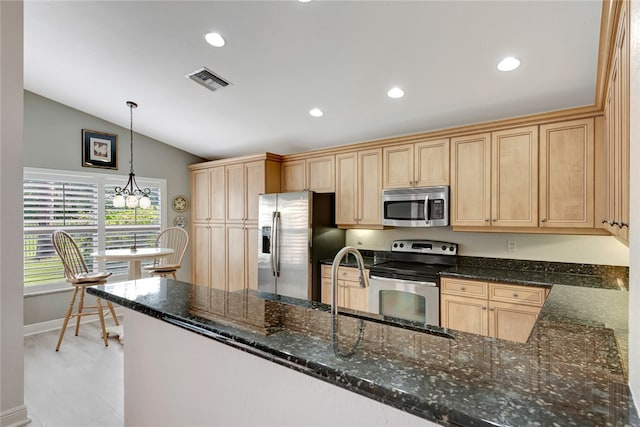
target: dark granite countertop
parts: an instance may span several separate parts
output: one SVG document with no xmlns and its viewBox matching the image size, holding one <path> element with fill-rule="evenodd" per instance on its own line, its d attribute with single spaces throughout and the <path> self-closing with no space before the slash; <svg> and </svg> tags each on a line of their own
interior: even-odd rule
<svg viewBox="0 0 640 427">
<path fill-rule="evenodd" d="M 627 294 L 623 291 L 563 285 L 554 286 L 528 342 L 523 344 L 438 328 L 426 330 L 364 319 L 364 335 L 357 353 L 350 359 L 337 358 L 332 351 L 330 314 L 327 305 L 283 299 L 250 291 L 226 292 L 162 278 L 150 278 L 90 287 L 87 292 L 114 302 L 338 386 L 443 425 L 565 426 L 640 425 L 626 381 L 609 315 L 621 301 L 608 302 L 599 292 Z M 590 323 L 581 321 L 590 313 L 561 313 L 579 293 L 583 303 L 591 303 L 592 298 L 600 298 L 602 320 Z M 358 320 L 353 314 L 340 315 L 340 344 L 345 349 L 354 343 Z"/>
</svg>

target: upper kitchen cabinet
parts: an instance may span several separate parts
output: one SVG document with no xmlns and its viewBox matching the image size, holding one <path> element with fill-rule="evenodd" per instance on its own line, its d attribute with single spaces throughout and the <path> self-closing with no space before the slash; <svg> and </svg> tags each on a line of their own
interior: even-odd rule
<svg viewBox="0 0 640 427">
<path fill-rule="evenodd" d="M 630 56 L 628 36 L 629 29 L 628 2 L 623 2 L 621 11 L 618 31 L 616 37 L 611 69 L 608 82 L 604 108 L 605 116 L 605 134 L 607 163 L 606 167 L 605 210 L 605 217 L 595 219 L 605 229 L 625 242 L 628 242 L 629 230 L 630 135 L 629 84 Z"/>
<path fill-rule="evenodd" d="M 383 188 L 402 188 L 449 185 L 449 138 L 435 140 L 394 146 L 383 147 Z"/>
<path fill-rule="evenodd" d="M 286 161 L 282 163 L 281 186 L 283 192 L 288 192 L 308 190 L 320 193 L 327 193 L 335 191 L 335 155 L 326 155 L 322 156 L 310 157 L 305 159 Z"/>
<path fill-rule="evenodd" d="M 451 170 L 452 174 L 451 222 L 453 226 L 496 227 L 536 227 L 538 211 L 538 178 L 538 131 L 537 126 L 524 127 L 462 137 L 452 139 L 453 153 Z"/>
<path fill-rule="evenodd" d="M 191 172 L 192 223 L 203 222 L 224 222 L 225 218 L 225 182 L 224 180 L 225 174 L 223 166 L 197 170 Z"/>
<path fill-rule="evenodd" d="M 372 149 L 336 155 L 336 225 L 346 227 L 382 228 L 381 213 L 382 169 L 382 149 Z"/>
<path fill-rule="evenodd" d="M 491 219 L 491 226 L 520 227 L 536 227 L 538 222 L 538 126 L 531 126 L 522 128 L 505 130 L 492 133 L 492 164 Z"/>
<path fill-rule="evenodd" d="M 279 180 L 279 169 L 274 167 L 270 162 L 258 161 L 241 163 L 225 166 L 225 170 L 227 187 L 227 205 L 226 222 L 257 222 L 258 218 L 258 198 L 259 194 L 263 193 L 276 192 L 274 191 L 268 191 L 268 183 Z"/>
<path fill-rule="evenodd" d="M 491 133 L 484 133 L 451 139 L 451 188 L 450 211 L 452 226 L 467 226 L 484 227 L 490 225 L 491 203 Z"/>
<path fill-rule="evenodd" d="M 585 228 L 594 228 L 594 118 L 540 125 L 540 155 L 539 164 L 540 168 L 539 177 L 540 227 Z"/>
</svg>

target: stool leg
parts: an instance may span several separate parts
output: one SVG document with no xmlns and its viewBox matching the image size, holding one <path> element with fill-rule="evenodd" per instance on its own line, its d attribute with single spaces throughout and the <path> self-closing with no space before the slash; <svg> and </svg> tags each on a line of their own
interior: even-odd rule
<svg viewBox="0 0 640 427">
<path fill-rule="evenodd" d="M 96 297 L 96 305 L 98 312 L 101 328 L 103 341 L 104 341 L 105 346 L 108 346 L 108 341 L 106 329 L 105 325 L 103 308 L 102 307 L 100 298 Z"/>
<path fill-rule="evenodd" d="M 174 280 L 177 280 L 176 272 L 174 271 L 173 270 L 172 275 Z"/>
<path fill-rule="evenodd" d="M 60 333 L 56 348 L 56 351 L 59 351 L 68 323 L 70 319 L 73 308 L 78 290 L 78 287 L 74 287 L 74 292 L 72 296 L 63 324 L 62 329 Z"/>
<path fill-rule="evenodd" d="M 78 309 L 76 321 L 75 336 L 78 336 L 81 318 L 84 305 L 85 287 L 82 287 L 80 291 L 80 296 Z"/>
<path fill-rule="evenodd" d="M 116 326 L 119 326 L 119 322 L 115 313 L 115 311 L 113 305 L 110 301 L 107 301 L 108 306 L 111 314 Z"/>
</svg>

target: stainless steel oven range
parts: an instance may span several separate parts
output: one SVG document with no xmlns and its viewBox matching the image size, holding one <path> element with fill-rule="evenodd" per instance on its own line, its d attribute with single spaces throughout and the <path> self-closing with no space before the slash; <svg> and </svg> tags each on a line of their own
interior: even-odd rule
<svg viewBox="0 0 640 427">
<path fill-rule="evenodd" d="M 439 272 L 454 267 L 457 262 L 457 244 L 439 241 L 421 240 L 397 240 L 392 243 L 391 254 L 391 260 L 377 264 L 372 265 L 369 270 L 369 311 L 388 317 L 417 322 L 426 325 L 440 326 L 440 287 Z"/>
</svg>

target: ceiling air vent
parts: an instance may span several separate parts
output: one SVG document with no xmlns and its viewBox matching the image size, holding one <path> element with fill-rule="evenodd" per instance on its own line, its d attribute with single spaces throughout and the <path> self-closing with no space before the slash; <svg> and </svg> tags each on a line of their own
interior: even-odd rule
<svg viewBox="0 0 640 427">
<path fill-rule="evenodd" d="M 210 70 L 205 67 L 203 67 L 195 71 L 186 75 L 190 79 L 204 86 L 212 91 L 215 91 L 230 85 L 230 82 L 226 81 L 220 77 L 215 74 Z"/>
</svg>

